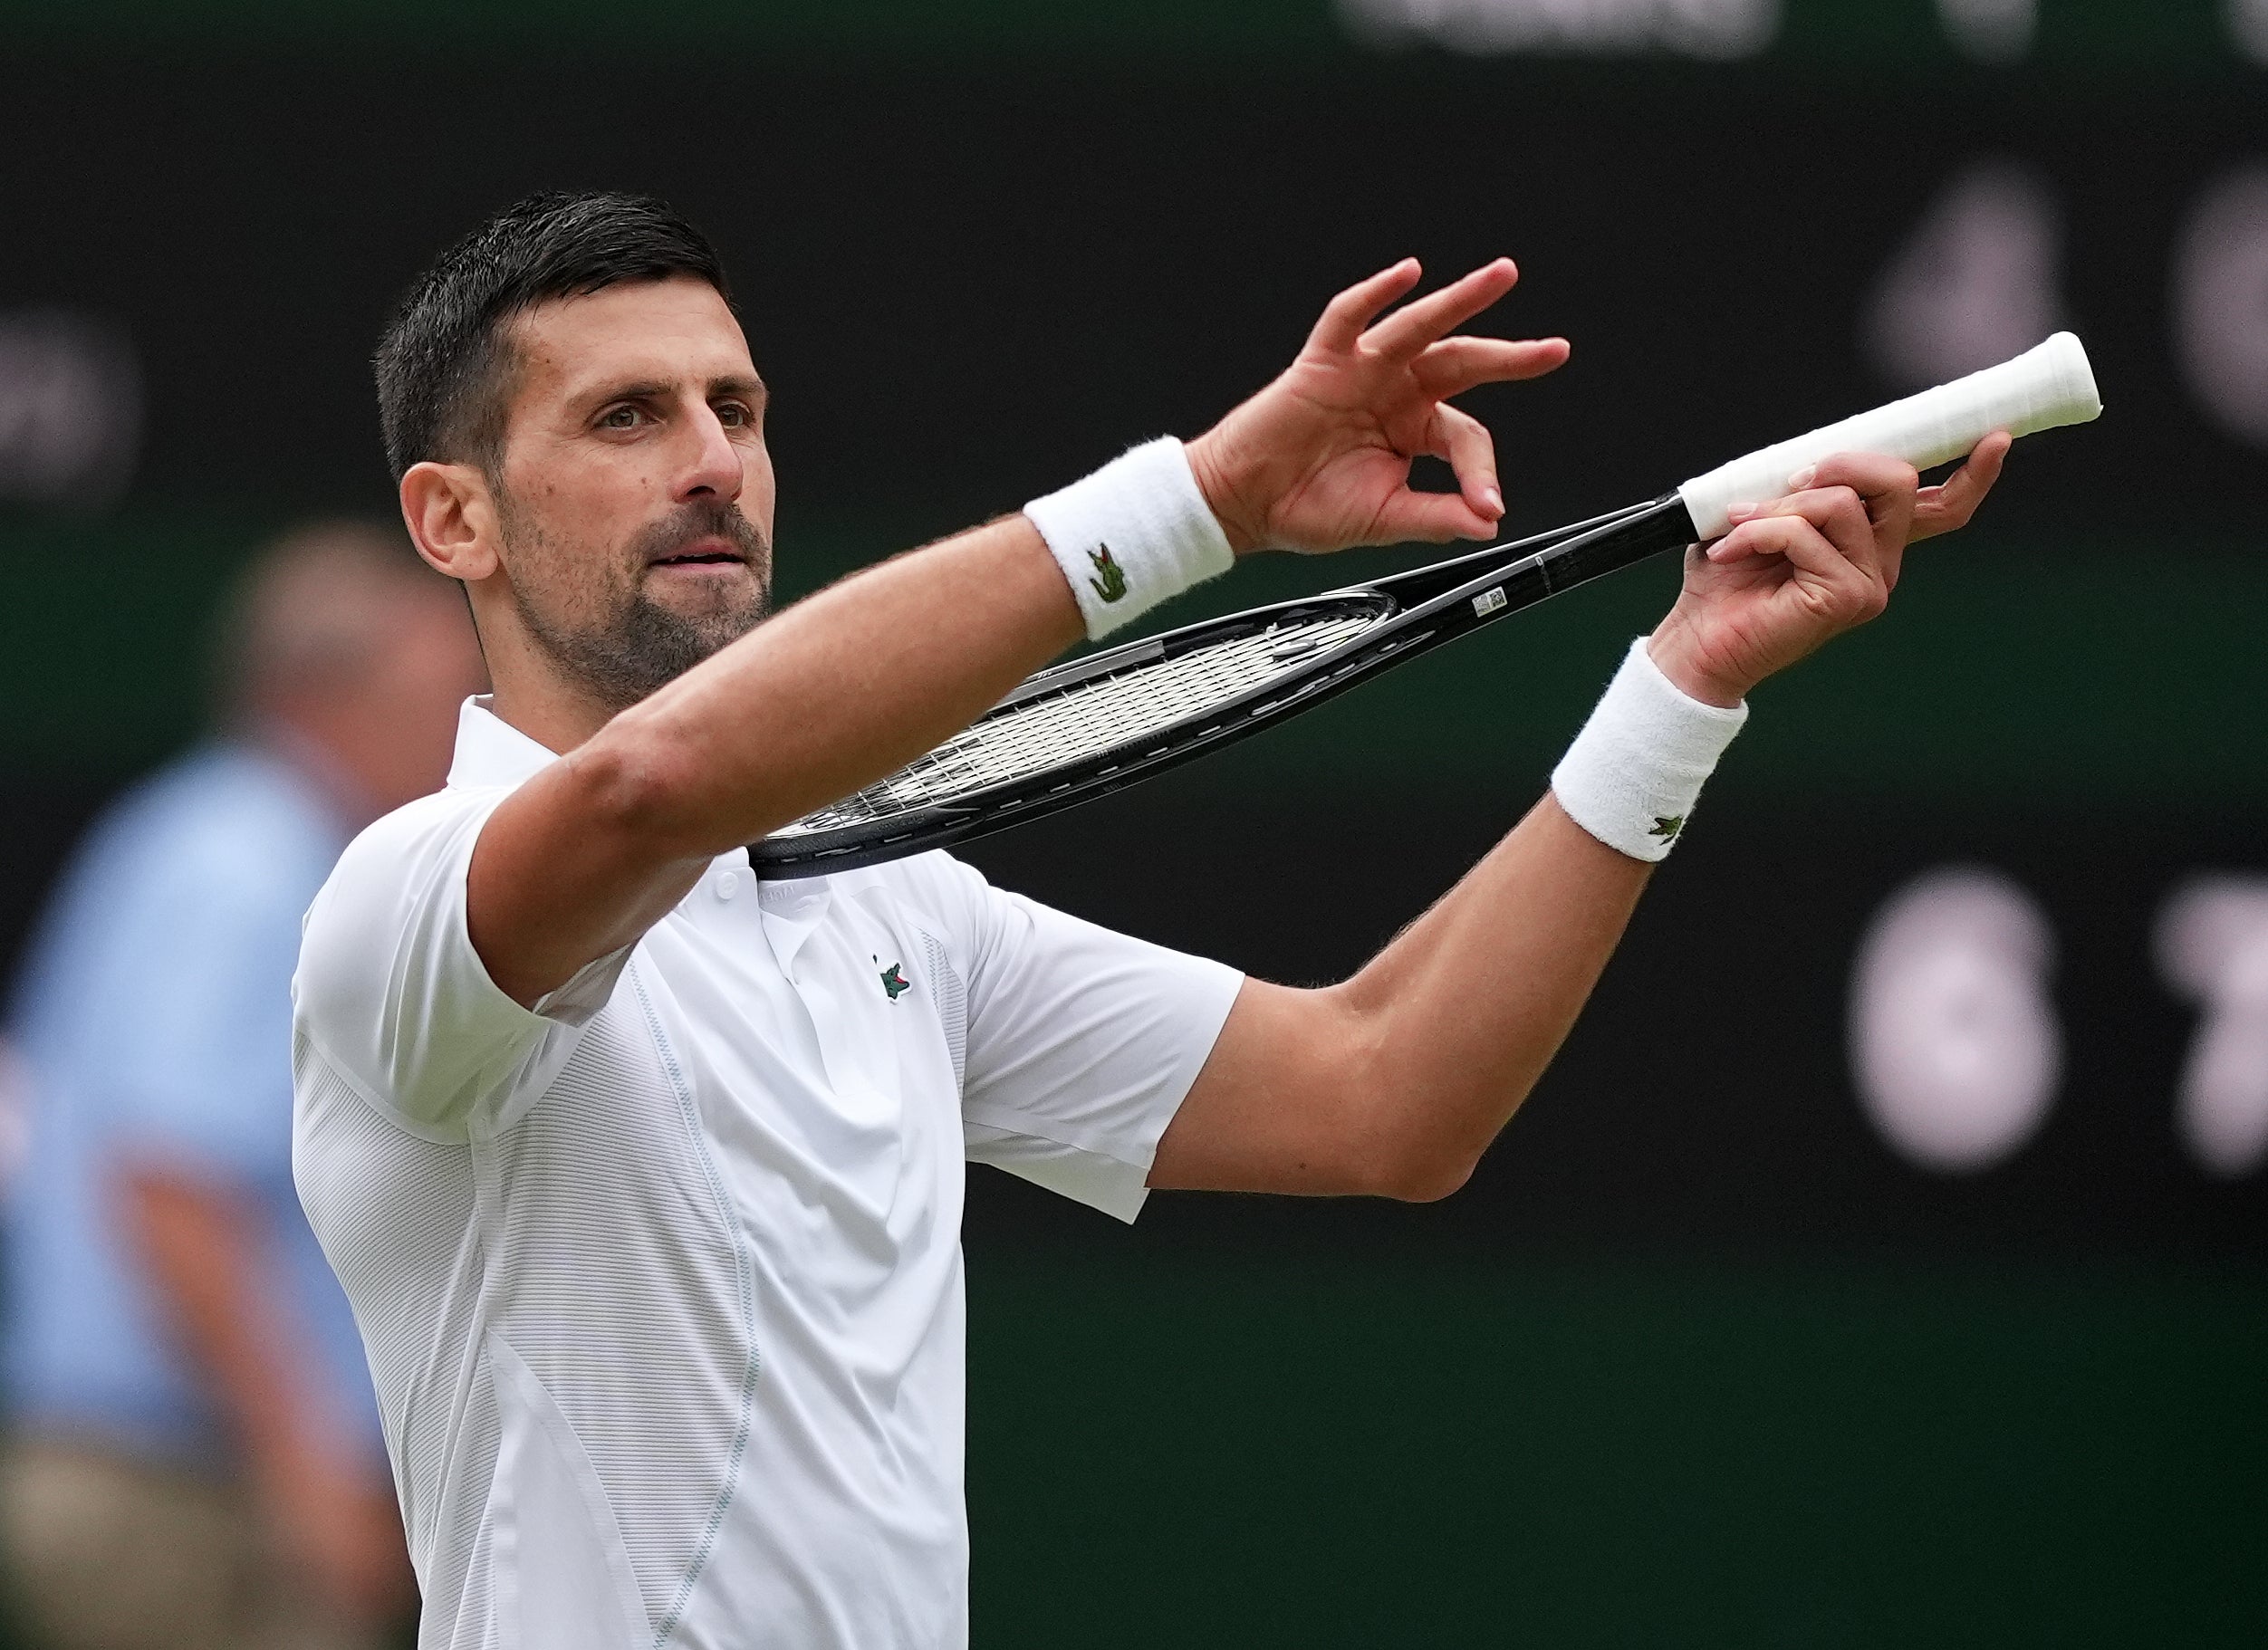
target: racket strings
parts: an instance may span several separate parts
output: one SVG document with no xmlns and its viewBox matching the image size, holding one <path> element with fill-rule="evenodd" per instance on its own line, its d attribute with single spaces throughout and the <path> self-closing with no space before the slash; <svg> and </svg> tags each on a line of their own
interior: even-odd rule
<svg viewBox="0 0 2268 1650">
<path fill-rule="evenodd" d="M 1072 685 L 1063 690 L 999 710 L 889 777 L 774 833 L 776 839 L 854 827 L 947 803 L 995 786 L 1013 783 L 1074 761 L 1134 743 L 1301 669 L 1319 657 L 1382 622 L 1393 609 L 1379 605 L 1320 610 Z"/>
</svg>

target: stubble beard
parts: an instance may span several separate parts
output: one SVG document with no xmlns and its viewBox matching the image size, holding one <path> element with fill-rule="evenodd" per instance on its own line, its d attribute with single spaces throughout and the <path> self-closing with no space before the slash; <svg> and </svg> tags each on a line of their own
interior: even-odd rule
<svg viewBox="0 0 2268 1650">
<path fill-rule="evenodd" d="M 637 533 L 620 558 L 632 570 L 627 590 L 602 592 L 609 609 L 591 622 L 569 622 L 541 611 L 516 580 L 512 586 L 514 605 L 530 636 L 572 681 L 611 715 L 638 703 L 752 630 L 769 612 L 772 549 L 761 531 L 727 501 L 690 502 Z M 724 538 L 742 554 L 753 580 L 752 590 L 709 611 L 687 614 L 656 602 L 644 589 L 645 571 L 656 559 L 711 535 Z M 506 543 L 560 565 L 573 559 L 507 502 L 503 502 L 501 523 Z"/>
</svg>

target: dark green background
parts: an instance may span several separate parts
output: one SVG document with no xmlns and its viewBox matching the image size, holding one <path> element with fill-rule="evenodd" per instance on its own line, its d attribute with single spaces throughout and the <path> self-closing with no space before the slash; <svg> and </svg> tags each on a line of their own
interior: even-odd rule
<svg viewBox="0 0 2268 1650">
<path fill-rule="evenodd" d="M 2260 1416 L 2268 1352 L 2256 1281 L 2104 1271 L 1549 1263 L 1512 1258 L 1393 1268 L 1358 1258 L 1055 1262 L 974 1254 L 970 1492 L 976 1546 L 975 1632 L 978 1644 L 1971 1645 L 2258 1644 L 2268 1624 L 2259 1572 L 2268 1451 Z"/>
<path fill-rule="evenodd" d="M 204 615 L 260 536 L 305 511 L 388 509 L 361 360 L 400 283 L 484 210 L 540 185 L 645 187 L 692 209 L 724 243 L 775 405 L 783 574 L 791 591 L 1023 499 L 1148 432 L 1194 429 L 1278 365 L 1333 286 L 1412 248 L 1441 272 L 1508 248 L 1526 272 L 1502 326 L 1569 333 L 1578 356 L 1557 382 L 1484 396 L 1523 529 L 1602 508 L 1889 393 L 1853 344 L 1863 290 L 1945 179 L 1981 155 L 2015 155 L 2051 179 L 2069 220 L 2064 294 L 2111 407 L 2102 425 L 2027 444 L 1986 527 L 1921 552 L 1889 618 L 1770 688 L 1562 1058 L 1466 1193 L 1428 1208 L 1163 1196 L 1131 1231 L 983 1172 L 971 1180 L 971 1482 L 978 1645 L 2254 1644 L 2268 1634 L 2268 1176 L 2211 1181 L 2175 1145 L 2171 1089 L 2195 1021 L 2149 965 L 2152 915 L 2192 871 L 2267 868 L 2267 460 L 2202 419 L 2168 360 L 2165 271 L 2184 206 L 2212 177 L 2268 153 L 2263 76 L 2230 53 L 2215 6 L 2043 0 L 2038 53 L 1996 70 L 1958 61 L 1927 6 L 1905 0 L 1789 0 L 1781 43 L 1739 67 L 1371 53 L 1320 4 L 610 8 L 91 3 L 12 9 L 0 307 L 63 302 L 111 319 L 141 353 L 149 424 L 136 484 L 118 502 L 0 514 L 0 940 L 12 945 L 77 826 L 115 789 L 196 734 Z M 1558 600 L 1188 772 L 976 849 L 995 877 L 1097 917 L 1283 979 L 1335 977 L 1420 908 L 1530 802 L 1622 646 L 1669 598 L 1660 565 Z M 1933 1176 L 1898 1159 L 1860 1117 L 1841 1048 L 1850 955 L 1870 914 L 1911 876 L 1955 861 L 1994 865 L 2033 890 L 2052 919 L 2070 1076 L 2037 1140 L 1976 1176 Z M 1248 568 L 1168 620 L 1409 563 L 1406 551 Z"/>
</svg>

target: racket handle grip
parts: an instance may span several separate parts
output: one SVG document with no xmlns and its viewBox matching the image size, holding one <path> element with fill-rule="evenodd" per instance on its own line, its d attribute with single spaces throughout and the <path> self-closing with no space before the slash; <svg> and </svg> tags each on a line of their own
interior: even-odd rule
<svg viewBox="0 0 2268 1650">
<path fill-rule="evenodd" d="M 1838 452 L 1866 452 L 1895 456 L 1922 470 L 1960 457 L 1994 429 L 2018 436 L 2090 420 L 2100 415 L 2101 403 L 2085 350 L 2074 334 L 2065 331 L 1999 365 L 1754 452 L 1687 482 L 1679 490 L 1699 540 L 1713 540 L 1728 531 L 1727 510 L 1735 502 L 1763 502 L 1785 494 L 1792 475 Z"/>
</svg>

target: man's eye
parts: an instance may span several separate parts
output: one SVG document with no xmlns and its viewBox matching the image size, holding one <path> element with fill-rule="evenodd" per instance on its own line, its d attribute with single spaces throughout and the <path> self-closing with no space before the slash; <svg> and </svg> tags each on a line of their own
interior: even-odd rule
<svg viewBox="0 0 2268 1650">
<path fill-rule="evenodd" d="M 611 429 L 629 429 L 637 427 L 641 417 L 639 409 L 633 406 L 625 405 L 611 408 L 602 414 L 600 422 L 601 427 Z"/>
<path fill-rule="evenodd" d="M 716 410 L 721 424 L 727 428 L 745 427 L 753 421 L 751 414 L 746 405 L 737 402 L 727 402 L 718 405 Z"/>
</svg>

